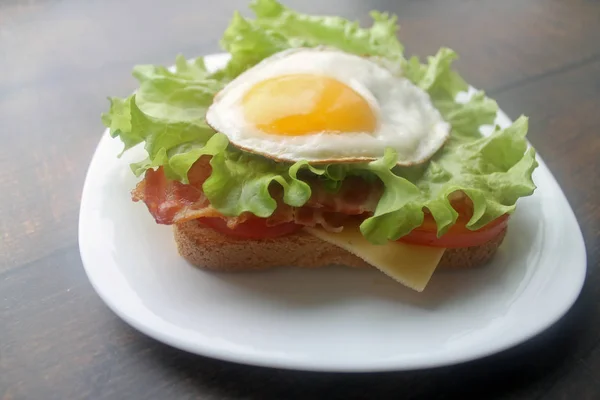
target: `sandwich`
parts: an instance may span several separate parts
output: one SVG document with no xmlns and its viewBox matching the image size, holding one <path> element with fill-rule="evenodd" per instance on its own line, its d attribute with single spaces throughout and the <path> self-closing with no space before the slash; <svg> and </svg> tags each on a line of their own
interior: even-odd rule
<svg viewBox="0 0 600 400">
<path fill-rule="evenodd" d="M 456 53 L 445 47 L 422 63 L 417 57 L 406 57 L 397 36 L 397 17 L 372 11 L 373 24 L 369 29 L 336 16 L 315 16 L 298 13 L 273 0 L 254 0 L 250 5 L 256 16 L 253 20 L 236 13 L 220 42 L 231 58 L 218 71 L 207 68 L 203 58 L 188 60 L 178 55 L 174 68 L 146 65 L 134 67 L 133 74 L 141 84 L 135 93 L 126 98 L 110 98 L 110 110 L 101 117 L 112 137 L 121 139 L 125 151 L 142 145 L 148 157 L 131 165 L 132 172 L 141 179 L 132 192 L 133 201 L 144 203 L 157 224 L 172 225 L 179 254 L 193 265 L 213 271 L 253 271 L 282 266 L 312 268 L 333 265 L 377 269 L 416 291 L 423 291 L 436 268 L 469 268 L 482 266 L 493 257 L 504 238 L 518 198 L 531 195 L 535 189 L 532 174 L 537 165 L 534 149 L 525 140 L 529 122 L 523 115 L 507 128 L 495 127 L 490 135 L 482 135 L 481 127 L 494 124 L 498 105 L 481 91 L 459 99 L 470 87 L 452 67 Z"/>
</svg>

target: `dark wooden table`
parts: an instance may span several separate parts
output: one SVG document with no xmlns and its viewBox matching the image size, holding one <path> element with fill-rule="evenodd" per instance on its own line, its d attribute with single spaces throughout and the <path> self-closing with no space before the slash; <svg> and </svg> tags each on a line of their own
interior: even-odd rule
<svg viewBox="0 0 600 400">
<path fill-rule="evenodd" d="M 349 375 L 294 372 L 237 365 L 183 353 L 154 341 L 133 330 L 109 311 L 96 295 L 85 276 L 78 251 L 77 226 L 80 195 L 86 169 L 102 131 L 99 115 L 107 106 L 106 95 L 127 95 L 136 85 L 129 72 L 135 63 L 170 63 L 178 52 L 190 56 L 218 51 L 218 40 L 234 9 L 245 8 L 245 0 L 165 0 L 150 8 L 147 0 L 1 0 L 0 11 L 0 400 L 33 399 L 306 398 L 447 398 L 462 397 L 536 399 L 600 399 L 600 151 L 600 2 L 589 0 L 428 0 L 416 1 L 372 0 L 288 1 L 306 12 L 337 14 L 366 21 L 367 10 L 375 8 L 400 14 L 401 35 L 409 53 L 428 55 L 444 44 L 457 50 L 462 57 L 457 67 L 473 85 L 485 89 L 512 118 L 522 113 L 530 115 L 530 139 L 560 183 L 577 215 L 587 245 L 588 275 L 583 292 L 570 312 L 556 325 L 530 342 L 489 358 L 457 366 L 417 372 Z"/>
</svg>

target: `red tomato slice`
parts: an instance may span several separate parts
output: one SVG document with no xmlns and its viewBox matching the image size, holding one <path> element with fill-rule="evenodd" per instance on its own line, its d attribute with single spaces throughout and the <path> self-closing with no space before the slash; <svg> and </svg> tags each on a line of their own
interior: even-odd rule
<svg viewBox="0 0 600 400">
<path fill-rule="evenodd" d="M 250 239 L 262 239 L 279 237 L 296 232 L 302 228 L 302 226 L 292 222 L 279 224 L 274 226 L 266 226 L 266 219 L 260 218 L 252 218 L 238 225 L 232 229 L 228 227 L 225 220 L 217 217 L 218 218 L 199 218 L 199 223 L 203 224 L 223 234 L 239 238 Z"/>
<path fill-rule="evenodd" d="M 452 226 L 446 234 L 439 238 L 437 236 L 437 226 L 432 216 L 426 213 L 423 224 L 398 240 L 407 243 L 434 247 L 457 248 L 476 246 L 483 244 L 493 239 L 506 228 L 508 221 L 508 215 L 504 215 L 495 220 L 478 230 L 474 231 L 467 229 L 466 224 L 471 217 L 460 215 L 455 225 Z"/>
</svg>

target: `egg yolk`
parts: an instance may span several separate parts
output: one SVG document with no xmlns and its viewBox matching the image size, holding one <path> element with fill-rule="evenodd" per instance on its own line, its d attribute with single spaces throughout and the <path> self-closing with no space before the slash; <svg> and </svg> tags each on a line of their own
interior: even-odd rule
<svg viewBox="0 0 600 400">
<path fill-rule="evenodd" d="M 252 87 L 245 95 L 242 102 L 245 118 L 261 130 L 270 134 L 289 136 L 297 136 L 322 132 L 334 133 L 355 132 L 364 132 L 373 133 L 376 128 L 376 117 L 368 102 L 357 92 L 338 80 L 324 76 L 308 74 L 293 74 L 280 76 L 265 80 Z"/>
</svg>

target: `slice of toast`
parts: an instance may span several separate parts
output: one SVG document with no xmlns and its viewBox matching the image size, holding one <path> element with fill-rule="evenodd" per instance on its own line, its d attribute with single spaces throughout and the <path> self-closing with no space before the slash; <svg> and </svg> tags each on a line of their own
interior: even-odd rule
<svg viewBox="0 0 600 400">
<path fill-rule="evenodd" d="M 274 239 L 240 239 L 222 234 L 193 220 L 174 225 L 174 236 L 180 255 L 193 265 L 206 269 L 218 271 L 242 271 L 259 270 L 282 266 L 290 266 L 306 268 L 313 268 L 334 265 L 343 265 L 351 267 L 373 267 L 360 258 L 339 247 L 317 238 L 303 231 Z M 471 268 L 483 265 L 492 258 L 506 235 L 506 228 L 493 239 L 482 245 L 464 248 L 446 249 L 438 267 L 445 268 Z"/>
</svg>

